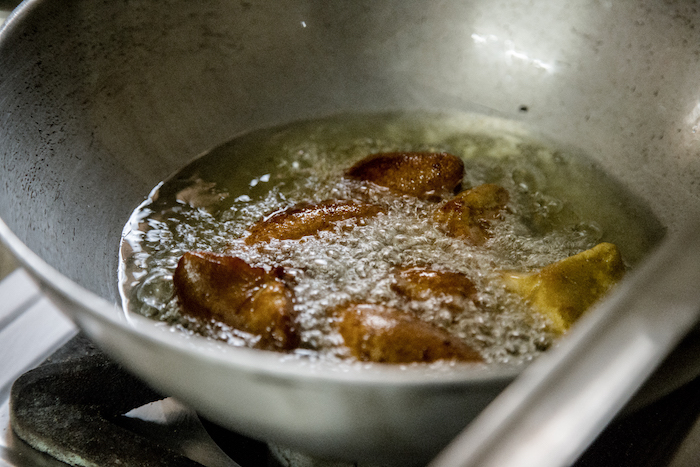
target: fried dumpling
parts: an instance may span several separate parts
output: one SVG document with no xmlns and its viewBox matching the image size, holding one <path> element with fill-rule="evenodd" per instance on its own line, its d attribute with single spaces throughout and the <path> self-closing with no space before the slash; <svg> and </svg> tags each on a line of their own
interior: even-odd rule
<svg viewBox="0 0 700 467">
<path fill-rule="evenodd" d="M 510 272 L 503 275 L 507 289 L 522 296 L 534 310 L 548 318 L 554 331 L 563 333 L 588 309 L 621 280 L 625 272 L 625 267 L 620 252 L 613 243 L 601 243 L 592 248 L 547 266 L 536 272 L 530 273 L 522 273 Z"/>
<path fill-rule="evenodd" d="M 422 321 L 413 315 L 383 305 L 350 303 L 336 310 L 337 328 L 352 356 L 361 361 L 388 363 L 432 362 L 439 360 L 451 360 L 473 362 L 482 361 L 482 357 L 477 352 L 455 336 L 442 329 Z"/>
<path fill-rule="evenodd" d="M 294 240 L 313 235 L 320 231 L 332 229 L 337 222 L 352 219 L 362 220 L 374 216 L 383 210 L 380 206 L 353 201 L 340 201 L 330 200 L 317 204 L 307 204 L 290 207 L 277 212 L 255 223 L 248 229 L 249 235 L 245 238 L 245 242 L 250 245 L 260 242 L 268 242 L 272 239 L 286 240 L 287 239 Z"/>
<path fill-rule="evenodd" d="M 484 184 L 462 192 L 436 209 L 433 215 L 433 219 L 446 234 L 450 236 L 462 238 L 474 245 L 483 245 L 490 236 L 489 230 L 492 222 L 501 216 L 509 200 L 509 194 L 507 190 L 495 184 Z"/>
<path fill-rule="evenodd" d="M 468 299 L 473 297 L 476 293 L 476 285 L 465 275 L 457 272 L 438 270 L 423 266 L 397 268 L 394 272 L 395 282 L 390 286 L 394 291 L 410 300 L 427 300 L 431 298 L 450 298 L 454 297 Z"/>
<path fill-rule="evenodd" d="M 300 342 L 295 319 L 292 292 L 279 277 L 277 271 L 269 272 L 262 268 L 252 267 L 238 257 L 219 255 L 207 252 L 187 252 L 180 258 L 173 277 L 175 292 L 186 314 L 203 319 L 215 319 L 243 332 L 258 336 L 256 347 L 272 350 L 290 350 L 296 348 Z"/>
<path fill-rule="evenodd" d="M 451 194 L 461 182 L 464 175 L 464 163 L 459 157 L 446 153 L 408 152 L 393 152 L 376 154 L 366 157 L 347 170 L 346 176 L 353 179 L 371 182 L 375 184 L 389 189 L 399 194 L 421 197 L 441 196 L 445 194 Z"/>
</svg>

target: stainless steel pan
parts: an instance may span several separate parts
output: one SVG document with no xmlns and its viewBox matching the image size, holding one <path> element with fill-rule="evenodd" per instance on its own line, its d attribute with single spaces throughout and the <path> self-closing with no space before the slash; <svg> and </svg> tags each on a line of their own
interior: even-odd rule
<svg viewBox="0 0 700 467">
<path fill-rule="evenodd" d="M 28 1 L 20 6 L 0 35 L 0 218 L 0 234 L 57 303 L 98 343 L 157 389 L 180 398 L 216 422 L 251 435 L 322 456 L 418 464 L 432 457 L 515 376 L 515 371 L 461 369 L 448 374 L 417 369 L 337 368 L 287 361 L 274 354 L 226 347 L 172 333 L 154 323 L 121 313 L 116 283 L 117 253 L 121 229 L 130 212 L 156 184 L 194 156 L 244 131 L 289 121 L 339 113 L 423 108 L 477 111 L 515 120 L 564 146 L 583 150 L 646 202 L 670 232 L 700 209 L 700 134 L 695 132 L 700 124 L 700 15 L 692 2 L 522 1 L 360 1 L 348 3 L 315 1 L 250 2 L 246 1 Z"/>
</svg>

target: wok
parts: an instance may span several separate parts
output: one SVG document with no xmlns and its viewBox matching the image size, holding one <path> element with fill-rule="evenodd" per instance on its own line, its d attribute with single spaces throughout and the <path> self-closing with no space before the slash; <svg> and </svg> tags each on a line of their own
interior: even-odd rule
<svg viewBox="0 0 700 467">
<path fill-rule="evenodd" d="M 229 347 L 172 332 L 157 323 L 121 312 L 117 287 L 118 244 L 124 222 L 152 187 L 197 155 L 247 130 L 345 112 L 375 112 L 400 109 L 448 109 L 479 112 L 514 120 L 561 145 L 582 150 L 650 207 L 669 233 L 700 209 L 700 141 L 696 130 L 700 122 L 700 40 L 700 13 L 688 2 L 574 0 L 569 2 L 491 1 L 359 1 L 346 3 L 309 0 L 269 2 L 214 0 L 26 1 L 14 12 L 0 36 L 0 234 L 49 295 L 99 345 L 158 390 L 181 399 L 212 421 L 255 437 L 324 457 L 417 465 L 431 458 L 514 378 L 518 370 L 459 368 L 449 373 L 417 368 L 341 367 L 290 360 L 273 353 Z"/>
</svg>

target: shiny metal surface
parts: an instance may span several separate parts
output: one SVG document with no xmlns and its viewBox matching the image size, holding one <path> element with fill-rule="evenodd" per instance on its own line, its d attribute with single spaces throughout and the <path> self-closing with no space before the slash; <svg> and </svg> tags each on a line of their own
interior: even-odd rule
<svg viewBox="0 0 700 467">
<path fill-rule="evenodd" d="M 30 0 L 21 5 L 0 35 L 0 216 L 0 235 L 55 302 L 112 355 L 163 392 L 171 393 L 224 426 L 315 454 L 348 459 L 419 463 L 432 457 L 512 379 L 514 372 L 458 370 L 449 374 L 430 374 L 417 369 L 335 368 L 302 364 L 262 352 L 221 347 L 199 339 L 173 334 L 154 323 L 120 312 L 116 284 L 117 247 L 124 220 L 156 183 L 197 154 L 252 128 L 336 113 L 411 108 L 443 108 L 481 112 L 512 119 L 561 144 L 584 151 L 646 201 L 671 233 L 700 210 L 699 159 L 700 91 L 695 83 L 700 70 L 699 16 L 691 4 L 644 1 L 631 3 L 579 0 L 564 3 L 515 1 L 359 2 L 340 6 L 319 1 L 259 2 L 134 0 L 127 4 L 95 0 L 57 2 Z"/>
</svg>

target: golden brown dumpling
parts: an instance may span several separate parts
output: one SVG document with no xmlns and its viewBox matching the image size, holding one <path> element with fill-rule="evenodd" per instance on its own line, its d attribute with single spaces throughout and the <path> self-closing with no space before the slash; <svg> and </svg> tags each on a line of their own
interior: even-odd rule
<svg viewBox="0 0 700 467">
<path fill-rule="evenodd" d="M 433 362 L 439 360 L 451 360 L 475 362 L 483 361 L 479 353 L 454 336 L 441 329 L 424 322 L 414 316 L 396 309 L 380 305 L 351 303 L 336 310 L 337 328 L 351 354 L 360 361 L 390 363 Z"/>
<path fill-rule="evenodd" d="M 465 275 L 457 272 L 437 270 L 422 266 L 397 268 L 394 272 L 395 282 L 390 286 L 394 291 L 410 300 L 426 300 L 436 297 L 447 297 L 472 298 L 476 292 L 476 288 L 473 282 Z"/>
<path fill-rule="evenodd" d="M 483 184 L 460 193 L 451 200 L 445 203 L 434 211 L 433 218 L 448 236 L 463 238 L 473 245 L 482 245 L 490 237 L 489 230 L 492 222 L 500 217 L 509 200 L 509 192 L 496 184 Z"/>
<path fill-rule="evenodd" d="M 256 347 L 273 350 L 291 350 L 299 345 L 299 337 L 296 325 L 292 292 L 277 276 L 276 272 L 269 272 L 262 268 L 252 267 L 240 258 L 205 252 L 188 252 L 183 255 L 179 261 L 173 277 L 175 292 L 185 313 L 198 318 L 218 320 L 234 328 L 259 337 Z"/>
<path fill-rule="evenodd" d="M 365 158 L 353 166 L 346 172 L 346 176 L 350 178 L 370 182 L 388 188 L 397 193 L 419 197 L 441 196 L 448 193 L 452 193 L 461 182 L 464 175 L 464 163 L 459 157 L 446 153 L 404 152 L 374 154 Z"/>
<path fill-rule="evenodd" d="M 285 209 L 255 223 L 249 229 L 249 235 L 245 238 L 245 242 L 250 245 L 260 242 L 269 242 L 272 238 L 282 240 L 289 239 L 294 240 L 313 235 L 320 231 L 332 229 L 337 222 L 350 219 L 363 219 L 372 217 L 381 212 L 382 208 L 376 205 L 352 201 L 326 201 L 321 203 L 295 206 Z"/>
</svg>

